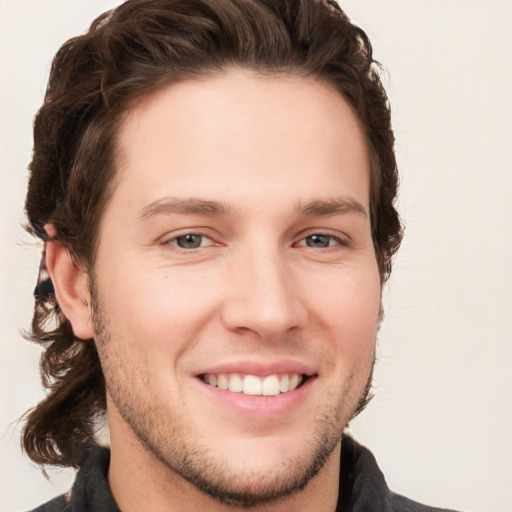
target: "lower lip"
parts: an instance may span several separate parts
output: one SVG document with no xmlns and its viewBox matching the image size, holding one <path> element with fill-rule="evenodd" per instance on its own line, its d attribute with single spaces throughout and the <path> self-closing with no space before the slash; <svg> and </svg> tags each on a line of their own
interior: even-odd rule
<svg viewBox="0 0 512 512">
<path fill-rule="evenodd" d="M 230 392 L 208 384 L 197 378 L 205 392 L 209 393 L 218 403 L 239 415 L 254 419 L 277 419 L 293 412 L 299 408 L 304 402 L 307 396 L 310 392 L 316 378 L 315 375 L 307 378 L 301 386 L 292 391 L 273 396 L 256 396 L 246 395 L 240 392 Z"/>
</svg>

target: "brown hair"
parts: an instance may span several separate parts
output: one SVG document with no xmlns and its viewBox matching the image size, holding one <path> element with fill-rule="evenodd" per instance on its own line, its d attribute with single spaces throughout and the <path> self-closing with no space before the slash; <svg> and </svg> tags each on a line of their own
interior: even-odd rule
<svg viewBox="0 0 512 512">
<path fill-rule="evenodd" d="M 99 224 L 103 210 L 115 185 L 115 139 L 122 115 L 134 101 L 171 82 L 202 76 L 234 67 L 241 67 L 271 74 L 282 73 L 324 81 L 339 91 L 355 110 L 365 130 L 372 159 L 370 203 L 373 239 L 383 281 L 389 276 L 392 258 L 401 241 L 401 226 L 394 204 L 398 181 L 388 101 L 379 77 L 379 67 L 373 59 L 371 45 L 365 33 L 353 24 L 333 0 L 129 0 L 119 7 L 100 16 L 92 24 L 88 32 L 65 43 L 54 58 L 45 100 L 34 122 L 34 150 L 26 206 L 30 232 L 45 241 L 49 238 L 43 226 L 50 223 L 56 231 L 52 239 L 67 245 L 74 258 L 92 272 Z M 94 441 L 95 418 L 105 412 L 105 385 L 99 359 L 93 341 L 78 340 L 55 300 L 53 287 L 43 270 L 36 289 L 31 338 L 45 347 L 41 362 L 42 380 L 49 393 L 27 416 L 23 439 L 24 449 L 33 460 L 41 464 L 78 465 L 85 451 Z"/>
</svg>

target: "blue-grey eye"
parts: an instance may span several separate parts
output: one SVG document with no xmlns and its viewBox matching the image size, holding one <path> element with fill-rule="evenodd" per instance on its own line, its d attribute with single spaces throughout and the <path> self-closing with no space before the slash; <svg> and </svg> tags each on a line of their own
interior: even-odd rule
<svg viewBox="0 0 512 512">
<path fill-rule="evenodd" d="M 312 234 L 314 235 L 306 236 L 305 241 L 307 246 L 313 248 L 325 248 L 329 247 L 336 242 L 336 238 L 330 235 L 316 234 Z"/>
<path fill-rule="evenodd" d="M 187 234 L 182 236 L 176 237 L 175 242 L 180 248 L 187 249 L 193 249 L 201 247 L 203 242 L 204 236 L 199 234 Z"/>
</svg>

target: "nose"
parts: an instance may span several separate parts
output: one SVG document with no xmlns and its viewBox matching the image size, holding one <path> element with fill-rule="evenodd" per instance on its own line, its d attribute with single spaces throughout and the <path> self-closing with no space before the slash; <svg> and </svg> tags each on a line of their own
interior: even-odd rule
<svg viewBox="0 0 512 512">
<path fill-rule="evenodd" d="M 251 334 L 262 339 L 277 339 L 288 333 L 305 325 L 307 318 L 307 308 L 300 292 L 300 283 L 294 276 L 293 270 L 285 258 L 276 251 L 268 251 L 260 250 L 246 255 L 238 260 L 231 269 L 222 310 L 222 321 L 227 329 L 244 334 Z"/>
</svg>

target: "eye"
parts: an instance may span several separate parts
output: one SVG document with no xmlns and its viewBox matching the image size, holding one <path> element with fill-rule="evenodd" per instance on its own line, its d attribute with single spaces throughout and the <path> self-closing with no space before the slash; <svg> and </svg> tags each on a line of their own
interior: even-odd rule
<svg viewBox="0 0 512 512">
<path fill-rule="evenodd" d="M 298 244 L 300 246 L 306 246 L 312 248 L 318 249 L 322 249 L 341 245 L 345 245 L 341 239 L 335 236 L 326 234 L 316 233 L 308 236 L 301 240 Z"/>
<path fill-rule="evenodd" d="M 183 249 L 195 249 L 201 247 L 212 245 L 213 241 L 205 235 L 192 233 L 186 233 L 188 234 L 178 236 L 168 241 L 167 243 L 178 246 Z"/>
</svg>

